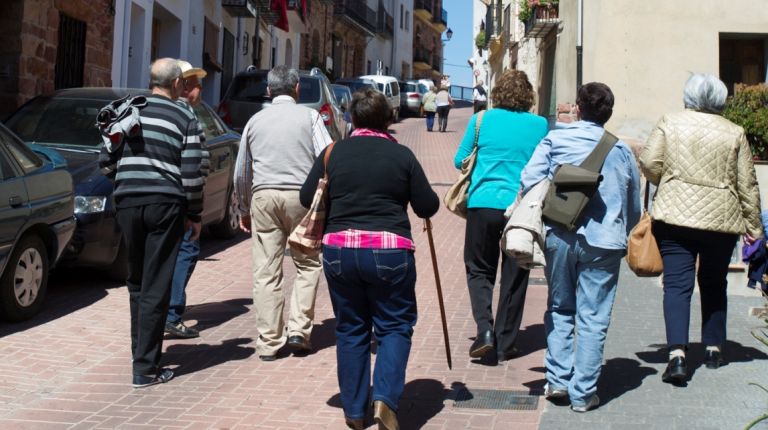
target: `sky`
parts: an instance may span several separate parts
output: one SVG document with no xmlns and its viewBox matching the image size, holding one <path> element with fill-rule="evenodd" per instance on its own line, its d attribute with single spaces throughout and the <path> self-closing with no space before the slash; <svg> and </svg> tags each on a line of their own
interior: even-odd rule
<svg viewBox="0 0 768 430">
<path fill-rule="evenodd" d="M 473 34 L 472 36 L 473 27 L 472 22 L 473 4 L 473 0 L 443 0 L 443 8 L 448 12 L 448 27 L 453 31 L 453 35 L 450 41 L 445 43 L 444 52 L 444 73 L 450 75 L 451 84 L 456 85 L 470 87 L 472 86 L 472 70 L 466 61 L 472 56 Z M 445 38 L 445 32 L 442 37 Z"/>
</svg>

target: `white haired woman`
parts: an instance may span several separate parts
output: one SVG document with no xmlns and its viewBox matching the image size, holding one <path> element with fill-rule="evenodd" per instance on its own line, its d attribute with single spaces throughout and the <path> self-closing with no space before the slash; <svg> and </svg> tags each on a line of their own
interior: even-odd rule
<svg viewBox="0 0 768 430">
<path fill-rule="evenodd" d="M 713 75 L 693 74 L 684 87 L 684 111 L 666 115 L 661 119 L 651 134 L 640 156 L 641 167 L 649 181 L 658 186 L 652 207 L 653 229 L 662 256 L 664 268 L 664 295 L 663 304 L 669 360 L 662 378 L 664 382 L 680 385 L 688 379 L 685 355 L 689 340 L 690 304 L 696 278 L 700 288 L 702 320 L 701 335 L 705 350 L 705 366 L 713 370 L 723 364 L 722 349 L 726 339 L 727 284 L 726 277 L 731 255 L 739 235 L 747 234 L 745 240 L 749 242 L 762 236 L 759 193 L 750 149 L 743 129 L 720 116 L 726 102 L 728 88 Z"/>
</svg>

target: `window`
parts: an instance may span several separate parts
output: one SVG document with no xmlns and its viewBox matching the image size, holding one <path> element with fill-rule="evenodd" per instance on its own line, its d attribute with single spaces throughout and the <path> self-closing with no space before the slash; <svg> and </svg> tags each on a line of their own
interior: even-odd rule
<svg viewBox="0 0 768 430">
<path fill-rule="evenodd" d="M 83 86 L 83 79 L 85 52 L 86 30 L 87 27 L 85 22 L 70 17 L 60 13 L 57 55 L 56 59 L 54 85 L 56 89 L 79 87 Z"/>
<path fill-rule="evenodd" d="M 399 24 L 400 29 L 403 29 L 404 19 L 404 7 L 402 3 L 400 6 L 400 26 Z"/>
<path fill-rule="evenodd" d="M 740 83 L 751 85 L 763 82 L 767 79 L 768 59 L 768 34 L 754 34 L 747 36 L 740 34 L 721 34 L 719 39 L 720 69 L 720 79 L 726 84 L 730 95 L 734 92 L 735 84 Z"/>
<path fill-rule="evenodd" d="M 410 11 L 406 11 L 405 14 L 405 30 L 408 31 L 410 27 L 409 25 L 410 17 Z"/>
<path fill-rule="evenodd" d="M 10 136 L 3 130 L 0 134 L 0 138 L 5 142 L 12 155 L 18 162 L 26 173 L 30 173 L 43 165 L 43 161 L 30 149 L 25 144 Z"/>
<path fill-rule="evenodd" d="M 203 131 L 207 142 L 223 133 L 223 131 L 219 126 L 214 118 L 208 110 L 201 104 L 194 108 L 195 115 L 196 115 Z"/>
</svg>

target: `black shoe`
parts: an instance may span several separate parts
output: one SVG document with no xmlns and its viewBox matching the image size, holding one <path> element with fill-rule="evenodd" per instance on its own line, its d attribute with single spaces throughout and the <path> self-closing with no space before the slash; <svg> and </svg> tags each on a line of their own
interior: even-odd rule
<svg viewBox="0 0 768 430">
<path fill-rule="evenodd" d="M 494 349 L 495 339 L 494 334 L 492 330 L 486 330 L 485 332 L 479 333 L 470 348 L 469 356 L 473 358 L 481 358 L 485 356 L 488 352 Z"/>
<path fill-rule="evenodd" d="M 133 380 L 132 382 L 133 388 L 142 388 L 158 384 L 165 383 L 169 381 L 174 377 L 174 373 L 172 370 L 165 368 L 159 370 L 155 376 L 143 375 L 133 375 Z"/>
<path fill-rule="evenodd" d="M 519 351 L 515 348 L 513 347 L 510 351 L 506 352 L 498 351 L 497 353 L 498 361 L 501 362 L 510 360 L 519 356 Z"/>
<path fill-rule="evenodd" d="M 663 382 L 675 384 L 681 384 L 685 382 L 687 378 L 687 371 L 686 362 L 684 357 L 674 357 L 669 361 L 667 366 L 662 376 Z"/>
<path fill-rule="evenodd" d="M 724 363 L 721 352 L 716 350 L 705 350 L 705 357 L 704 361 L 707 368 L 712 369 L 716 369 L 723 365 Z"/>
<path fill-rule="evenodd" d="M 199 337 L 199 331 L 193 328 L 185 326 L 183 322 L 179 321 L 178 323 L 174 323 L 166 322 L 165 327 L 165 332 L 176 337 L 181 338 L 195 338 Z"/>
<path fill-rule="evenodd" d="M 301 351 L 311 351 L 312 347 L 310 342 L 301 335 L 294 335 L 289 337 L 288 336 L 287 344 L 292 347 Z"/>
<path fill-rule="evenodd" d="M 276 354 L 274 355 L 259 355 L 259 359 L 262 361 L 268 362 L 275 361 L 277 357 Z"/>
</svg>

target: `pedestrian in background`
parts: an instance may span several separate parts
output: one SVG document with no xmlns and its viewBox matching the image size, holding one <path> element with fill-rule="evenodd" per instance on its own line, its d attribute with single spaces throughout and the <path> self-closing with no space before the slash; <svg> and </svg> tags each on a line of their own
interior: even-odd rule
<svg viewBox="0 0 768 430">
<path fill-rule="evenodd" d="M 438 126 L 440 132 L 445 132 L 447 127 L 448 115 L 451 108 L 454 104 L 453 100 L 449 93 L 448 87 L 443 86 L 439 90 L 435 99 L 436 107 L 436 111 L 439 119 Z"/>
<path fill-rule="evenodd" d="M 499 79 L 491 95 L 495 108 L 484 113 L 477 143 L 478 152 L 470 183 L 464 250 L 464 261 L 473 316 L 478 334 L 469 351 L 470 358 L 482 358 L 491 351 L 501 361 L 510 359 L 516 354 L 515 344 L 521 323 L 528 281 L 529 271 L 519 267 L 516 262 L 505 254 L 501 255 L 501 274 L 498 306 L 495 320 L 492 311 L 493 288 L 495 284 L 500 252 L 500 241 L 506 221 L 504 215 L 506 208 L 514 202 L 520 188 L 520 174 L 538 144 L 547 132 L 547 120 L 529 112 L 534 103 L 533 89 L 524 71 L 507 70 Z M 468 123 L 464 137 L 454 157 L 455 168 L 460 168 L 462 162 L 472 151 L 475 144 L 475 130 L 478 114 L 474 114 Z"/>
<path fill-rule="evenodd" d="M 165 325 L 165 332 L 179 338 L 195 338 L 199 336 L 199 331 L 194 328 L 188 327 L 183 323 L 182 318 L 186 308 L 186 287 L 196 266 L 200 251 L 200 244 L 199 239 L 192 239 L 193 232 L 191 228 L 186 230 L 178 252 L 172 281 L 170 302 Z M 184 107 L 190 110 L 194 114 L 194 107 L 199 105 L 201 101 L 202 85 L 202 80 L 208 73 L 202 69 L 193 67 L 189 62 L 178 60 L 182 73 L 182 91 L 178 101 Z M 204 140 L 204 133 L 201 139 L 203 173 L 205 177 L 208 173 L 209 155 Z"/>
<path fill-rule="evenodd" d="M 690 301 L 698 277 L 702 318 L 701 335 L 705 348 L 705 364 L 707 368 L 717 368 L 723 363 L 722 348 L 726 340 L 727 276 L 731 255 L 739 235 L 746 234 L 748 244 L 763 235 L 760 213 L 760 198 L 750 149 L 743 128 L 732 123 L 720 115 L 725 106 L 728 93 L 725 84 L 712 75 L 692 74 L 685 85 L 683 96 L 685 111 L 666 115 L 657 124 L 641 153 L 640 160 L 644 173 L 650 182 L 658 186 L 651 212 L 653 223 L 652 229 L 662 256 L 664 297 L 663 304 L 669 360 L 662 378 L 664 382 L 680 384 L 688 379 L 686 358 L 690 318 Z"/>
<path fill-rule="evenodd" d="M 487 90 L 484 84 L 483 80 L 479 79 L 476 85 L 473 90 L 473 95 L 474 113 L 476 113 L 487 108 Z"/>
<path fill-rule="evenodd" d="M 98 160 L 103 173 L 114 180 L 114 194 L 117 220 L 127 245 L 129 265 L 127 284 L 130 299 L 133 387 L 138 388 L 169 381 L 173 376 L 173 370 L 159 368 L 162 351 L 163 331 L 170 298 L 171 283 L 178 251 L 185 229 L 192 231 L 190 239 L 196 241 L 200 233 L 204 178 L 202 170 L 202 131 L 196 118 L 190 110 L 175 102 L 182 90 L 182 73 L 176 59 L 164 58 L 155 61 L 150 68 L 152 93 L 147 99 L 147 105 L 139 110 L 141 133 L 138 137 L 127 137 L 125 142 L 118 146 L 104 145 Z"/>
<path fill-rule="evenodd" d="M 300 89 L 298 71 L 278 65 L 267 74 L 267 91 L 272 100 L 272 106 L 257 113 L 247 122 L 242 135 L 234 175 L 235 191 L 241 217 L 241 229 L 252 234 L 253 272 L 253 295 L 257 329 L 260 334 L 255 346 L 262 361 L 275 361 L 278 352 L 286 343 L 297 351 L 304 353 L 312 350 L 310 338 L 313 326 L 315 300 L 322 268 L 319 253 L 291 246 L 290 251 L 297 273 L 290 299 L 287 327 L 283 320 L 285 301 L 282 263 L 288 237 L 308 211 L 299 202 L 299 192 L 317 156 L 332 141 L 317 110 L 297 104 Z"/>
<path fill-rule="evenodd" d="M 603 360 L 603 352 L 618 282 L 621 259 L 626 254 L 627 236 L 640 217 L 639 174 L 635 158 L 629 146 L 620 139 L 607 154 L 601 172 L 603 178 L 581 215 L 580 224 L 573 232 L 545 221 L 545 274 L 548 284 L 548 301 L 544 319 L 547 339 L 547 351 L 545 357 L 546 398 L 552 400 L 570 398 L 571 409 L 576 412 L 585 412 L 598 407 L 600 400 L 596 393 Z M 549 132 L 536 149 L 521 176 L 522 192 L 526 192 L 543 179 L 551 179 L 557 167 L 563 164 L 580 165 L 599 143 L 605 131 L 604 126 L 611 116 L 614 103 L 614 96 L 608 85 L 592 82 L 579 87 L 576 101 L 578 122 L 563 125 Z"/>
<path fill-rule="evenodd" d="M 329 178 L 327 223 L 323 240 L 323 265 L 336 321 L 337 368 L 341 399 L 347 424 L 352 429 L 363 429 L 367 406 L 373 401 L 374 417 L 381 429 L 399 429 L 396 415 L 405 380 L 405 373 L 411 347 L 411 339 L 417 316 L 415 287 L 416 273 L 413 242 L 407 209 L 409 204 L 418 217 L 427 218 L 435 214 L 439 207 L 439 201 L 414 154 L 406 147 L 401 145 L 386 131 L 392 120 L 391 110 L 384 95 L 371 88 L 354 93 L 350 108 L 355 130 L 349 138 L 337 142 L 332 148 L 326 168 L 323 161 L 325 152 L 318 157 L 301 190 L 301 202 L 306 208 L 310 205 L 319 180 L 326 172 Z M 369 399 L 372 329 L 377 343 L 377 355 L 373 377 L 373 388 Z"/>
<path fill-rule="evenodd" d="M 437 88 L 433 85 L 429 87 L 429 91 L 425 93 L 422 99 L 422 105 L 426 119 L 426 123 L 427 131 L 429 132 L 433 131 L 434 120 L 437 109 L 436 100 L 437 92 Z"/>
</svg>

